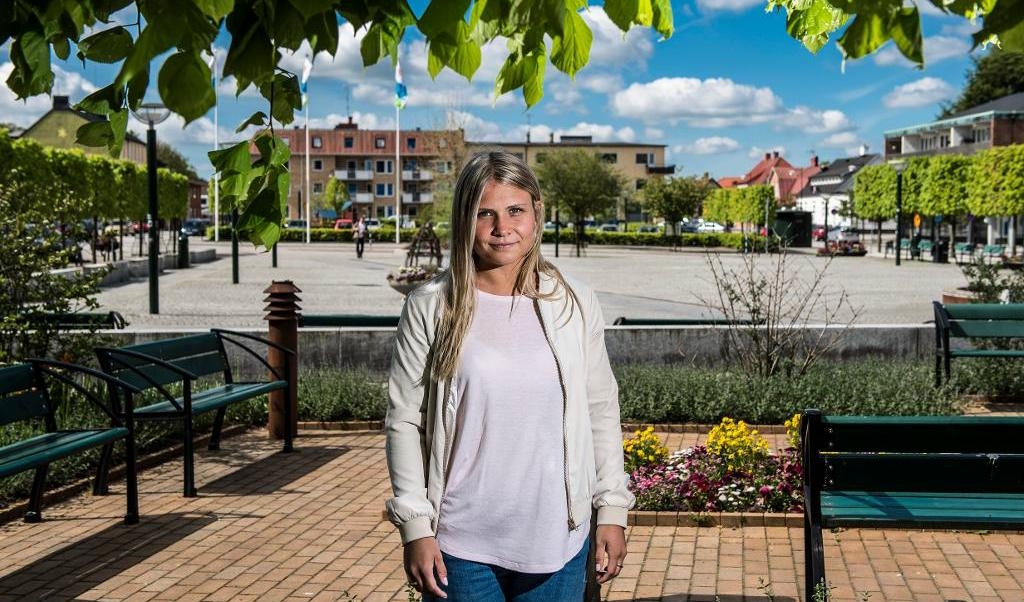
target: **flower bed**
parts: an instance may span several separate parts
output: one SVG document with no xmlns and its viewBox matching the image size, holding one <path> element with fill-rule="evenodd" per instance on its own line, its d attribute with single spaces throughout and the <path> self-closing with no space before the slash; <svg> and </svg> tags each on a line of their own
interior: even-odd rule
<svg viewBox="0 0 1024 602">
<path fill-rule="evenodd" d="M 624 441 L 625 462 L 630 474 L 630 488 L 637 499 L 636 509 L 643 511 L 665 511 L 699 513 L 738 512 L 772 513 L 803 512 L 802 471 L 799 448 L 798 415 L 786 422 L 790 446 L 771 455 L 766 439 L 743 423 L 726 418 L 709 432 L 707 445 L 692 447 L 670 454 L 654 433 L 652 427 L 636 431 L 633 437 Z"/>
</svg>

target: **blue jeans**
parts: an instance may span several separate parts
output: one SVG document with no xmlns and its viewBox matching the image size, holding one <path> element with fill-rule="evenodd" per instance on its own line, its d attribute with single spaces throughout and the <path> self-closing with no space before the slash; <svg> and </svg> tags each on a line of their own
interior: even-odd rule
<svg viewBox="0 0 1024 602">
<path fill-rule="evenodd" d="M 579 602 L 583 598 L 586 576 L 586 561 L 589 549 L 589 538 L 578 553 L 558 572 L 541 574 L 522 573 L 497 566 L 460 559 L 441 552 L 447 571 L 448 586 L 440 585 L 447 595 L 447 599 L 437 598 L 427 593 L 423 593 L 423 602 L 436 602 L 442 600 L 454 602 Z"/>
</svg>

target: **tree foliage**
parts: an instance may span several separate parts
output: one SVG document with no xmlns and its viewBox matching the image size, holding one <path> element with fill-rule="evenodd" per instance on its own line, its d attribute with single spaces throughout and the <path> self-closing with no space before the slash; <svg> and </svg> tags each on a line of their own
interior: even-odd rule
<svg viewBox="0 0 1024 602">
<path fill-rule="evenodd" d="M 732 224 L 750 224 L 763 225 L 765 221 L 765 208 L 767 204 L 769 221 L 774 217 L 777 207 L 772 187 L 767 185 L 758 185 L 742 188 L 730 188 L 713 190 L 704 203 L 703 210 L 703 217 L 708 220 L 719 222 L 725 225 Z"/>
<path fill-rule="evenodd" d="M 866 220 L 881 221 L 895 217 L 895 194 L 896 172 L 888 165 L 869 165 L 861 168 L 854 177 L 853 201 L 853 211 L 856 216 Z"/>
<path fill-rule="evenodd" d="M 921 185 L 919 201 L 919 212 L 931 216 L 942 215 L 957 216 L 967 214 L 967 179 L 969 174 L 970 158 L 960 155 L 937 155 L 929 158 Z"/>
<path fill-rule="evenodd" d="M 939 118 L 944 118 L 1007 95 L 1024 92 L 1024 53 L 1002 51 L 997 48 L 979 57 L 972 57 L 973 66 L 966 74 L 966 83 L 958 98 L 944 106 Z"/>
<path fill-rule="evenodd" d="M 768 0 L 767 11 L 784 10 L 786 14 L 786 31 L 812 52 L 816 52 L 826 45 L 830 37 L 842 28 L 842 33 L 836 43 L 846 59 L 856 59 L 872 54 L 891 39 L 903 56 L 920 66 L 924 66 L 920 11 L 916 4 L 883 0 L 869 0 L 854 2 L 847 0 Z M 1024 51 L 1024 27 L 1019 0 L 982 0 L 978 2 L 962 0 L 921 0 L 931 4 L 930 8 L 980 24 L 981 28 L 973 35 L 974 47 L 993 42 L 1006 50 L 1019 52 Z"/>
<path fill-rule="evenodd" d="M 1012 216 L 1024 213 L 1024 146 L 1016 145 L 989 149 L 972 157 L 967 186 L 968 194 L 966 205 L 971 214 L 982 216 Z"/>
<path fill-rule="evenodd" d="M 347 183 L 331 176 L 326 183 L 322 197 L 323 206 L 334 210 L 340 218 L 344 206 L 350 199 Z"/>
<path fill-rule="evenodd" d="M 612 206 L 621 197 L 624 180 L 610 165 L 591 153 L 579 149 L 550 152 L 536 170 L 542 188 L 546 203 L 559 208 L 562 214 L 570 216 L 575 225 L 578 257 L 583 239 L 584 231 L 583 220 Z"/>
<path fill-rule="evenodd" d="M 662 178 L 655 178 L 648 181 L 640 193 L 641 199 L 647 211 L 664 219 L 666 226 L 665 233 L 679 234 L 675 231 L 676 225 L 683 218 L 695 215 L 711 189 L 710 181 L 707 177 L 698 178 L 694 176 L 688 177 Z"/>
</svg>

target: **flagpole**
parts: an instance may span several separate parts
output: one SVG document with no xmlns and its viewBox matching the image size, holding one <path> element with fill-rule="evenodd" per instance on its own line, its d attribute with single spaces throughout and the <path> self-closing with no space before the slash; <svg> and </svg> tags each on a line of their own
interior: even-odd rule
<svg viewBox="0 0 1024 602">
<path fill-rule="evenodd" d="M 311 152 L 310 147 L 309 118 L 309 105 L 308 94 L 306 94 L 305 121 L 305 146 L 306 150 L 305 157 L 305 211 L 306 221 L 305 242 L 309 245 L 311 233 L 310 230 L 311 225 L 310 200 L 312 193 L 310 185 L 310 156 Z"/>
<path fill-rule="evenodd" d="M 395 195 L 396 217 L 396 244 L 400 244 L 401 212 L 401 206 L 400 177 L 401 173 L 400 158 L 400 128 L 399 124 L 400 108 L 396 105 L 395 156 Z"/>
<path fill-rule="evenodd" d="M 219 150 L 219 121 L 218 117 L 219 109 L 219 96 L 218 92 L 219 78 L 216 61 L 215 49 L 212 62 L 213 74 L 213 80 L 215 97 L 214 114 L 214 151 Z M 215 171 L 214 176 L 214 241 L 219 242 L 219 234 L 220 230 L 219 225 L 219 171 Z"/>
</svg>

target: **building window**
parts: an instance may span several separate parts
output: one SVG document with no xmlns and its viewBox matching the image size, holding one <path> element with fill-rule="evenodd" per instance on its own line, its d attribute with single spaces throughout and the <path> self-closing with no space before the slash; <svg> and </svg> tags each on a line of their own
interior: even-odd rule
<svg viewBox="0 0 1024 602">
<path fill-rule="evenodd" d="M 376 183 L 376 196 L 381 197 L 390 197 L 394 194 L 393 190 L 394 190 L 393 184 L 389 183 Z"/>
<path fill-rule="evenodd" d="M 978 128 L 973 130 L 974 143 L 982 143 L 990 141 L 990 130 L 987 126 L 983 128 Z"/>
<path fill-rule="evenodd" d="M 653 164 L 653 155 L 648 153 L 636 153 L 636 164 L 641 165 L 648 165 Z"/>
<path fill-rule="evenodd" d="M 323 169 L 323 160 L 321 159 L 316 159 L 312 161 L 312 167 L 314 171 L 322 171 Z"/>
<path fill-rule="evenodd" d="M 282 137 L 282 140 L 285 146 L 289 146 L 290 142 L 290 138 L 288 137 Z"/>
<path fill-rule="evenodd" d="M 354 182 L 349 182 L 348 185 L 348 192 L 352 195 L 356 194 L 357 190 L 357 184 Z"/>
<path fill-rule="evenodd" d="M 950 137 L 947 133 L 939 136 L 939 148 L 948 148 L 950 145 Z"/>
<path fill-rule="evenodd" d="M 322 139 L 320 136 L 313 136 L 312 139 L 312 148 L 316 148 L 317 149 L 322 148 L 323 144 Z"/>
<path fill-rule="evenodd" d="M 613 164 L 617 163 L 617 153 L 601 153 L 597 155 L 603 162 Z"/>
<path fill-rule="evenodd" d="M 316 194 L 322 194 L 323 192 L 323 183 L 319 182 L 314 182 L 313 185 L 313 193 Z"/>
<path fill-rule="evenodd" d="M 377 160 L 376 163 L 375 169 L 377 173 L 385 173 L 390 174 L 393 170 L 393 161 L 389 160 Z"/>
<path fill-rule="evenodd" d="M 352 137 L 345 137 L 344 140 L 344 148 L 353 148 L 354 144 L 354 138 Z"/>
<path fill-rule="evenodd" d="M 406 141 L 407 149 L 412 150 L 416 149 L 416 139 L 412 137 L 408 138 L 407 139 L 407 143 Z"/>
<path fill-rule="evenodd" d="M 381 149 L 385 148 L 385 138 L 381 136 L 382 137 L 376 137 L 375 140 L 375 148 Z"/>
</svg>

